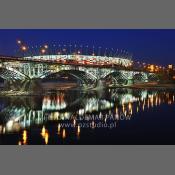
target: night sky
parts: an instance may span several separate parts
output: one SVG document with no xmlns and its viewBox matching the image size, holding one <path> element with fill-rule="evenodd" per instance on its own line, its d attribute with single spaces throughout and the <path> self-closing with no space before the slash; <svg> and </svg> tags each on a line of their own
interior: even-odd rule
<svg viewBox="0 0 175 175">
<path fill-rule="evenodd" d="M 98 47 L 119 49 L 125 50 L 132 54 L 134 59 L 142 61 L 148 63 L 153 63 L 161 65 L 171 64 L 169 63 L 175 64 L 175 30 L 131 30 L 127 29 L 123 30 L 79 30 L 72 30 L 67 30 L 0 30 L 0 54 L 2 55 L 6 54 L 7 55 L 14 55 L 17 48 L 16 40 L 19 39 L 23 41 L 30 46 L 34 46 L 38 45 L 39 46 L 47 43 L 51 45 L 54 44 L 65 44 L 69 45 L 70 43 L 84 46 L 89 45 L 89 48 L 92 48 L 93 46 Z"/>
</svg>

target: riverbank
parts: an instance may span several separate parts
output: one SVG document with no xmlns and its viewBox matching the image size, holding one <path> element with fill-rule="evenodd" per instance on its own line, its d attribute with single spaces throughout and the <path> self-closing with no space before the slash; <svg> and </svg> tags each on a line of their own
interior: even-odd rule
<svg viewBox="0 0 175 175">
<path fill-rule="evenodd" d="M 46 94 L 55 92 L 61 90 L 69 90 L 67 89 L 82 90 L 87 91 L 94 90 L 98 91 L 98 90 L 103 88 L 90 88 L 82 89 L 74 85 L 72 87 L 70 84 L 66 86 L 60 85 L 54 88 L 42 88 L 44 89 L 38 92 L 20 91 L 11 90 L 9 91 L 1 89 L 0 94 L 0 96 L 32 96 L 39 96 L 44 95 Z M 108 88 L 123 88 L 140 89 L 158 89 L 156 90 L 165 89 L 174 89 L 175 91 L 175 84 L 167 84 L 149 83 L 139 83 L 141 84 L 136 84 L 128 86 L 124 86 L 110 87 Z"/>
<path fill-rule="evenodd" d="M 138 84 L 134 84 L 130 86 L 127 86 L 127 88 L 143 89 L 175 89 L 175 84 L 166 84 L 152 83 L 142 83 Z"/>
</svg>

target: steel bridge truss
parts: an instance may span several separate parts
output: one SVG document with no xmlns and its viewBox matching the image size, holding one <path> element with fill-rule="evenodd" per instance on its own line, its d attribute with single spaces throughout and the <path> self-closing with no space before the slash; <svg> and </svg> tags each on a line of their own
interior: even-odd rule
<svg viewBox="0 0 175 175">
<path fill-rule="evenodd" d="M 96 85 L 98 81 L 102 80 L 107 81 L 111 84 L 109 85 L 115 85 L 115 86 L 119 85 L 121 86 L 128 85 L 141 82 L 158 81 L 158 79 L 157 75 L 153 73 L 134 71 L 123 70 L 119 70 L 115 68 L 108 68 L 94 67 L 90 67 L 71 65 L 60 65 L 56 64 L 38 63 L 25 63 L 17 61 L 18 62 L 1 62 L 0 65 L 0 77 L 8 81 L 13 81 L 11 82 L 17 81 L 21 81 L 22 83 L 21 87 L 25 87 L 27 83 L 25 82 L 29 82 L 34 79 L 48 79 L 52 77 L 52 78 L 56 77 L 56 75 L 66 74 L 72 76 L 78 80 L 79 84 L 88 86 L 92 85 Z"/>
</svg>

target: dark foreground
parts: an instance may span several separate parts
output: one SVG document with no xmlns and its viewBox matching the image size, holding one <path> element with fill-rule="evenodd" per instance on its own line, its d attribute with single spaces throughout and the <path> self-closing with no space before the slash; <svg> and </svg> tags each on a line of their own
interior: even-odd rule
<svg viewBox="0 0 175 175">
<path fill-rule="evenodd" d="M 108 89 L 96 91 L 62 90 L 48 93 L 42 96 L 22 96 L 0 97 L 0 144 L 17 144 L 21 145 L 32 144 L 99 144 L 175 144 L 175 90 L 171 89 L 119 89 Z"/>
</svg>

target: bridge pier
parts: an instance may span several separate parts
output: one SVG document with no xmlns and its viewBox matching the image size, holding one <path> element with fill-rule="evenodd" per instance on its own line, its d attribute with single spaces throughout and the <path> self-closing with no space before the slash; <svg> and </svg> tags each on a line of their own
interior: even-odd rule
<svg viewBox="0 0 175 175">
<path fill-rule="evenodd" d="M 16 81 L 12 80 L 5 80 L 4 83 L 4 89 L 8 91 L 11 90 L 16 90 L 17 91 L 21 89 L 21 81 L 19 80 L 14 80 Z"/>
<path fill-rule="evenodd" d="M 26 80 L 23 85 L 22 90 L 24 91 L 28 91 L 28 92 L 40 94 L 43 93 L 43 88 L 42 87 L 41 80 L 39 79 L 29 79 L 31 80 Z"/>
<path fill-rule="evenodd" d="M 134 80 L 132 79 L 128 79 L 128 81 L 127 85 L 133 85 L 134 84 Z"/>
<path fill-rule="evenodd" d="M 104 81 L 105 80 L 99 79 L 99 81 L 98 79 L 94 85 L 94 88 L 97 89 L 102 89 L 106 87 L 106 85 Z"/>
</svg>

